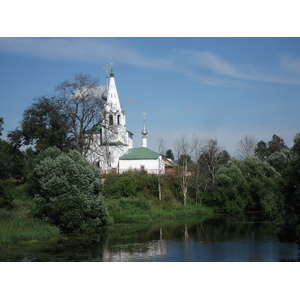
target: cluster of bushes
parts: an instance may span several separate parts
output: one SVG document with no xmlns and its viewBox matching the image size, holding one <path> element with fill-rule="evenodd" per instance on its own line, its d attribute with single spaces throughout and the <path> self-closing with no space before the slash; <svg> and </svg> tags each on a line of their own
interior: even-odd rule
<svg viewBox="0 0 300 300">
<path fill-rule="evenodd" d="M 203 201 L 220 212 L 233 213 L 251 211 L 263 211 L 266 215 L 270 215 L 276 212 L 277 206 L 283 198 L 279 188 L 282 179 L 280 175 L 269 163 L 260 161 L 258 158 L 252 157 L 248 157 L 242 160 L 232 159 L 224 166 L 220 168 L 217 174 L 215 184 L 205 196 Z"/>
<path fill-rule="evenodd" d="M 157 175 L 151 174 L 145 174 L 140 171 L 130 171 L 122 174 L 108 174 L 105 178 L 102 193 L 105 198 L 112 198 L 116 199 L 121 198 L 132 198 L 139 197 L 151 199 L 159 199 L 159 179 Z M 177 201 L 181 201 L 179 182 L 173 175 L 162 175 L 161 180 L 162 200 L 168 202 Z"/>
<path fill-rule="evenodd" d="M 1 194 L 0 201 L 0 223 L 2 230 L 2 243 L 11 243 L 42 238 L 65 232 L 84 231 L 92 229 L 108 224 L 110 219 L 101 194 L 102 185 L 99 170 L 88 162 L 85 158 L 75 151 L 70 151 L 66 154 L 55 147 L 50 147 L 32 158 L 30 162 L 32 170 L 26 174 L 26 178 L 18 180 L 10 177 L 0 183 Z"/>
</svg>

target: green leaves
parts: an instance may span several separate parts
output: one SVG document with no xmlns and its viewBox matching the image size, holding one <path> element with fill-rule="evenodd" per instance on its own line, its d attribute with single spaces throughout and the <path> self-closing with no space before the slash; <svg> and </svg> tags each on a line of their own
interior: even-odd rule
<svg viewBox="0 0 300 300">
<path fill-rule="evenodd" d="M 29 191 L 34 198 L 37 206 L 36 213 L 39 217 L 48 219 L 52 223 L 58 226 L 65 231 L 85 230 L 106 224 L 108 216 L 101 197 L 100 198 L 101 184 L 100 174 L 97 168 L 92 165 L 76 151 L 71 151 L 67 154 L 62 152 L 56 148 L 50 148 L 38 155 L 36 165 L 29 180 L 30 186 Z"/>
</svg>

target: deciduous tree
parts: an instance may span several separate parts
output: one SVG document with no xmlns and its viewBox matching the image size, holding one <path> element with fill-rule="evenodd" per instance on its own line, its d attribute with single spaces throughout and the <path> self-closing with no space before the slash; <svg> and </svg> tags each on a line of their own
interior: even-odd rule
<svg viewBox="0 0 300 300">
<path fill-rule="evenodd" d="M 14 147 L 19 148 L 23 145 L 34 145 L 36 150 L 40 151 L 49 147 L 55 146 L 62 150 L 67 151 L 70 147 L 70 143 L 68 135 L 69 131 L 69 119 L 67 115 L 63 110 L 61 103 L 54 98 L 49 98 L 44 96 L 39 98 L 34 99 L 34 103 L 24 111 L 20 129 L 18 128 L 7 135 L 10 142 Z"/>
<path fill-rule="evenodd" d="M 99 126 L 103 125 L 102 122 L 104 120 L 103 111 L 104 101 L 101 97 L 98 84 L 98 80 L 90 76 L 91 75 L 77 74 L 73 80 L 66 80 L 57 86 L 56 90 L 58 93 L 57 97 L 58 101 L 62 103 L 63 112 L 69 117 L 69 133 L 73 140 L 74 147 L 82 156 L 87 156 L 94 141 L 93 131 L 97 130 Z M 89 129 L 89 134 L 86 133 Z"/>
<path fill-rule="evenodd" d="M 179 167 L 178 177 L 179 179 L 182 192 L 183 196 L 183 205 L 187 205 L 187 196 L 191 174 L 187 172 L 189 171 L 188 167 L 191 160 L 191 157 L 192 149 L 188 140 L 186 136 L 183 136 L 177 140 L 174 147 L 176 152 L 176 154 L 179 159 L 180 163 L 178 163 Z"/>
<path fill-rule="evenodd" d="M 238 158 L 243 159 L 250 156 L 254 156 L 254 150 L 256 146 L 257 142 L 254 136 L 250 135 L 245 135 L 244 138 L 243 138 L 238 142 L 236 152 Z"/>
</svg>

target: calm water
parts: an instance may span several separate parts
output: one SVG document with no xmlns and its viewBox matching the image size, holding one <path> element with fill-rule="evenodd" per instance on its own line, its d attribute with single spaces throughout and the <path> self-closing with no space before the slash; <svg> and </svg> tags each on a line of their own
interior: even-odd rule
<svg viewBox="0 0 300 300">
<path fill-rule="evenodd" d="M 7 248 L 0 248 L 0 261 L 48 261 L 52 262 L 61 261 L 65 262 L 70 261 L 141 262 L 267 262 L 290 261 L 299 261 L 299 252 L 296 244 L 288 244 L 279 242 L 276 237 L 273 224 L 259 219 L 257 216 L 250 216 L 241 215 L 230 217 L 216 217 L 208 219 L 195 219 L 170 221 L 162 223 L 124 224 L 117 224 L 101 230 L 97 235 L 89 236 L 64 236 L 60 238 L 29 245 L 24 245 Z"/>
</svg>

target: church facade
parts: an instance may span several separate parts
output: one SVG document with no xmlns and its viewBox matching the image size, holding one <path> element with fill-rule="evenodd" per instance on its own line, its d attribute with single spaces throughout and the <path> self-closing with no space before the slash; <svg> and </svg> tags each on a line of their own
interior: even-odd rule
<svg viewBox="0 0 300 300">
<path fill-rule="evenodd" d="M 162 163 L 163 159 L 161 155 L 147 148 L 147 133 L 144 113 L 144 127 L 142 131 L 142 148 L 133 148 L 133 136 L 132 132 L 128 131 L 126 127 L 126 116 L 125 112 L 121 107 L 113 71 L 111 67 L 106 66 L 106 69 L 110 68 L 109 81 L 107 75 L 107 82 L 105 91 L 103 92 L 101 96 L 104 101 L 103 116 L 102 115 L 103 122 L 93 132 L 93 142 L 89 150 L 88 160 L 99 167 L 102 173 L 108 173 L 112 172 L 117 173 L 123 173 L 132 170 L 141 170 L 150 173 L 164 173 L 164 163 Z"/>
</svg>

